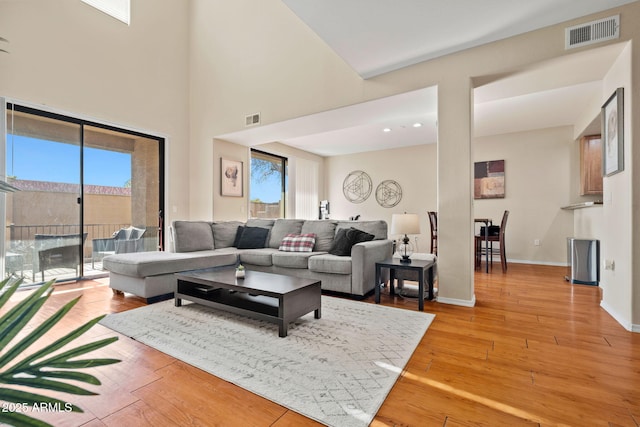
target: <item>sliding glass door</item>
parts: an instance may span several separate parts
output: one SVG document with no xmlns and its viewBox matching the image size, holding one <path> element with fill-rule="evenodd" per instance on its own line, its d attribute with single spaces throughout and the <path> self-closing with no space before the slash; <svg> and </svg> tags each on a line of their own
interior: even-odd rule
<svg viewBox="0 0 640 427">
<path fill-rule="evenodd" d="M 79 276 L 81 269 L 81 248 L 84 242 L 80 226 L 79 204 L 81 195 L 80 168 L 80 159 L 82 131 L 80 124 L 32 114 L 24 111 L 18 111 L 10 104 L 7 116 L 6 177 L 8 183 L 20 190 L 7 195 L 6 214 L 5 275 L 12 274 L 25 277 L 25 281 L 32 282 L 47 281 L 54 270 L 57 279 L 62 280 Z"/>
<path fill-rule="evenodd" d="M 102 271 L 102 259 L 108 254 L 159 250 L 162 243 L 159 232 L 161 225 L 161 193 L 160 189 L 161 165 L 161 153 L 158 139 L 95 126 L 84 126 L 83 170 L 84 182 L 83 216 L 85 227 L 90 236 L 91 247 L 86 249 L 86 255 L 92 259 L 87 275 L 98 274 Z"/>
<path fill-rule="evenodd" d="M 162 170 L 164 140 L 154 137 L 8 103 L 6 109 L 4 124 L 6 129 L 2 139 L 5 157 L 3 178 L 18 190 L 4 194 L 5 225 L 2 251 L 4 263 L 4 277 L 11 275 L 24 277 L 24 283 L 37 283 L 51 279 L 66 280 L 107 274 L 102 268 L 102 259 L 108 254 L 155 250 L 163 248 L 159 228 L 162 218 Z"/>
</svg>

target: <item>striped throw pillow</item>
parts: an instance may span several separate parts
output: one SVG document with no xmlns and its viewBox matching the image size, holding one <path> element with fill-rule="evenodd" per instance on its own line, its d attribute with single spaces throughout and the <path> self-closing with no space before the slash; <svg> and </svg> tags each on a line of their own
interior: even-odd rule
<svg viewBox="0 0 640 427">
<path fill-rule="evenodd" d="M 282 241 L 279 247 L 279 251 L 294 252 L 312 252 L 315 244 L 316 237 L 316 233 L 302 234 L 296 234 L 290 233 L 285 236 Z"/>
</svg>

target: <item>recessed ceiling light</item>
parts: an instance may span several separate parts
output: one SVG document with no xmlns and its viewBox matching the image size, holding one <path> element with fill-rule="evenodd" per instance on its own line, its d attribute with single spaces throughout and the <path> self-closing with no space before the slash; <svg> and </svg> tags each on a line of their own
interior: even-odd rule
<svg viewBox="0 0 640 427">
<path fill-rule="evenodd" d="M 389 127 L 385 128 L 384 127 L 383 132 L 391 132 L 391 128 L 387 128 Z"/>
<path fill-rule="evenodd" d="M 421 127 L 422 125 L 422 123 L 417 123 L 419 122 L 413 124 L 414 129 L 415 128 Z"/>
</svg>

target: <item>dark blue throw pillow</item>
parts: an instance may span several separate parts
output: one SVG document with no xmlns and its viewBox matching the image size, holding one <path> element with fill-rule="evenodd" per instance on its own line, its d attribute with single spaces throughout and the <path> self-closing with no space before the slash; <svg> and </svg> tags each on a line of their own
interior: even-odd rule
<svg viewBox="0 0 640 427">
<path fill-rule="evenodd" d="M 236 247 L 239 249 L 253 249 L 264 248 L 269 231 L 269 229 L 258 227 L 244 227 L 241 235 Z"/>
</svg>

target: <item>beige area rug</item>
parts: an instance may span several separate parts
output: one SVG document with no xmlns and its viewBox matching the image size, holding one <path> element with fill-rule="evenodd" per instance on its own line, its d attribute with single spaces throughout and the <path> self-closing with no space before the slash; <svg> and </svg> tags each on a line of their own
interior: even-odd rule
<svg viewBox="0 0 640 427">
<path fill-rule="evenodd" d="M 301 414 L 330 426 L 367 426 L 372 420 L 436 315 L 326 296 L 322 296 L 322 319 L 314 319 L 313 312 L 290 324 L 287 338 L 279 338 L 277 325 L 232 314 L 183 301 L 183 307 L 175 307 L 173 300 L 107 316 L 100 322 L 105 326 Z"/>
</svg>

